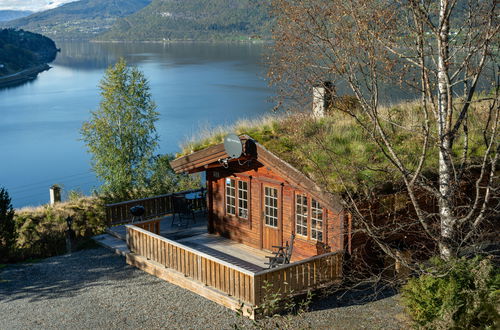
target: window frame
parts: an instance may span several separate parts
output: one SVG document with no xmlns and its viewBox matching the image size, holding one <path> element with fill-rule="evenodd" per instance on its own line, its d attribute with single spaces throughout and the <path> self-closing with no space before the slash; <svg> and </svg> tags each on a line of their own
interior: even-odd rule
<svg viewBox="0 0 500 330">
<path fill-rule="evenodd" d="M 319 200 L 314 197 L 310 194 L 303 192 L 299 190 L 294 190 L 293 224 L 294 232 L 297 238 L 303 240 L 310 242 L 316 242 L 327 243 L 328 239 L 326 235 L 327 233 L 328 211 Z M 298 215 L 297 208 L 297 196 L 305 196 L 307 199 L 307 219 L 306 223 L 307 225 L 306 231 L 306 235 L 299 233 L 297 229 L 297 219 Z M 313 222 L 321 222 L 321 230 L 313 229 Z M 319 211 L 321 215 L 320 219 L 315 217 L 315 214 Z M 313 207 L 313 199 L 315 203 L 318 207 Z M 318 233 L 320 233 L 321 239 L 318 239 Z"/>
<path fill-rule="evenodd" d="M 237 188 L 236 186 L 237 194 L 236 192 L 237 198 L 237 216 L 241 219 L 249 220 L 249 215 L 250 214 L 249 210 L 250 202 L 249 204 L 250 197 L 249 182 L 244 180 L 237 180 Z M 241 213 L 241 209 L 244 209 L 246 212 L 246 216 L 242 216 Z M 246 198 L 241 198 L 242 195 L 241 192 L 244 191 L 246 195 Z M 242 201 L 246 202 L 246 207 L 241 207 Z M 243 184 L 244 183 L 246 187 L 245 189 L 241 189 L 241 185 L 239 184 Z"/>
<path fill-rule="evenodd" d="M 230 176 L 224 178 L 224 212 L 225 216 L 236 218 L 246 221 L 250 221 L 251 211 L 251 206 L 250 185 L 250 181 L 241 178 L 236 176 Z M 247 190 L 246 188 L 247 217 L 240 216 L 240 199 L 239 195 L 240 191 L 240 182 L 244 182 L 246 184 Z M 229 196 L 229 197 L 234 199 L 234 214 L 229 212 L 228 213 L 228 191 L 227 180 L 234 181 L 234 196 Z"/>
<path fill-rule="evenodd" d="M 263 208 L 264 216 L 264 225 L 270 228 L 277 229 L 279 228 L 280 214 L 279 210 L 280 202 L 279 189 L 273 186 L 263 185 L 263 202 L 264 210 Z M 274 197 L 269 194 L 269 198 L 275 200 L 275 205 L 268 205 L 267 202 L 268 200 L 267 189 L 271 189 L 276 192 L 276 196 Z M 267 215 L 268 208 L 270 211 L 271 209 L 275 211 L 275 215 Z M 267 218 L 275 220 L 271 223 Z"/>
<path fill-rule="evenodd" d="M 237 208 L 236 183 L 236 179 L 228 177 L 224 178 L 225 206 L 225 214 L 228 215 L 232 216 L 236 216 Z M 230 181 L 234 182 L 234 186 L 228 186 L 228 182 L 232 182 Z M 231 195 L 228 194 L 228 188 L 233 191 L 233 194 Z M 228 203 L 229 199 L 230 198 L 231 198 L 233 202 L 231 205 Z M 232 214 L 229 210 L 230 206 L 234 211 Z"/>
<path fill-rule="evenodd" d="M 307 194 L 297 192 L 295 195 L 295 215 L 294 219 L 295 225 L 295 233 L 299 236 L 303 238 L 308 238 L 308 231 L 309 225 L 308 221 L 309 215 L 309 198 Z M 298 213 L 298 209 L 299 207 L 303 208 L 301 214 Z M 300 204 L 297 203 L 300 196 L 302 200 Z M 298 218 L 301 217 L 301 224 L 298 223 Z M 302 228 L 301 229 L 301 233 L 299 233 L 298 227 Z M 305 212 L 305 214 L 303 209 L 305 205 Z M 305 236 L 304 233 L 304 227 L 305 229 Z M 305 204 L 304 203 L 304 197 L 305 199 Z"/>
<path fill-rule="evenodd" d="M 310 199 L 311 204 L 310 223 L 310 239 L 316 241 L 320 242 L 324 242 L 325 222 L 325 212 L 323 207 L 320 202 L 313 198 Z M 313 222 L 320 222 L 321 224 L 321 230 L 317 230 L 319 229 L 313 227 Z M 321 219 L 318 217 L 314 217 L 315 211 L 319 214 L 321 215 Z M 321 235 L 321 239 L 318 239 L 318 233 L 322 234 Z M 315 204 L 320 207 L 314 207 L 313 204 L 315 203 Z M 313 234 L 316 232 L 316 235 Z"/>
</svg>

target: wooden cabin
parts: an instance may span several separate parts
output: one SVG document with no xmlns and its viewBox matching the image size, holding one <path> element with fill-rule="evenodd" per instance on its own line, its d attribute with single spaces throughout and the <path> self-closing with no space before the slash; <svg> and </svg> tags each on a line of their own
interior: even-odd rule
<svg viewBox="0 0 500 330">
<path fill-rule="evenodd" d="M 272 251 L 274 246 L 282 246 L 289 242 L 293 232 L 294 236 L 292 262 L 329 252 L 346 251 L 350 245 L 350 226 L 349 219 L 337 196 L 324 192 L 315 182 L 248 136 L 238 136 L 242 151 L 240 155 L 229 155 L 225 143 L 218 144 L 171 161 L 171 165 L 176 173 L 193 173 L 205 171 L 206 175 L 208 218 L 208 233 L 217 234 L 255 248 Z"/>
</svg>

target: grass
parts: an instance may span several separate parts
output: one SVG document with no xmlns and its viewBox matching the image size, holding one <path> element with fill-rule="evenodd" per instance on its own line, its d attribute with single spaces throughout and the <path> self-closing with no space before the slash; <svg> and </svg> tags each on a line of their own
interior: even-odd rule
<svg viewBox="0 0 500 330">
<path fill-rule="evenodd" d="M 11 260 L 18 261 L 36 258 L 44 258 L 66 253 L 66 245 L 65 241 L 67 225 L 65 219 L 70 215 L 73 219 L 73 223 L 72 228 L 75 233 L 77 242 L 84 248 L 90 247 L 92 243 L 86 242 L 92 236 L 102 233 L 106 229 L 104 203 L 102 199 L 95 197 L 77 197 L 66 202 L 58 203 L 52 206 L 46 205 L 35 207 L 26 207 L 15 211 L 14 220 L 16 224 L 16 237 L 15 248 Z"/>
<path fill-rule="evenodd" d="M 237 121 L 235 125 L 227 126 L 218 126 L 213 128 L 203 127 L 198 130 L 197 134 L 192 137 L 181 145 L 181 152 L 177 155 L 178 157 L 192 153 L 223 142 L 225 136 L 230 132 L 235 132 L 238 134 L 246 134 L 251 135 L 255 140 L 257 137 L 264 138 L 267 136 L 272 136 L 274 131 L 281 125 L 279 124 L 283 119 L 284 117 L 268 115 L 253 120 L 245 119 Z"/>
<path fill-rule="evenodd" d="M 181 146 L 182 152 L 176 156 L 183 156 L 222 142 L 226 133 L 246 134 L 305 174 L 331 191 L 342 192 L 346 187 L 356 191 L 390 182 L 399 182 L 401 178 L 382 151 L 364 129 L 353 118 L 340 111 L 333 111 L 330 115 L 318 120 L 307 114 L 302 114 L 275 116 L 267 116 L 254 120 L 242 120 L 233 125 L 200 130 L 197 134 Z M 411 170 L 416 169 L 422 146 L 423 138 L 421 134 L 422 116 L 418 102 L 406 102 L 388 106 L 380 109 L 382 124 L 402 161 Z M 484 152 L 484 145 L 482 141 L 482 126 L 488 103 L 484 102 L 472 104 L 469 119 L 469 148 L 468 157 L 472 162 Z M 424 166 L 424 172 L 431 177 L 437 167 L 437 147 L 435 141 L 431 140 L 431 145 Z M 463 139 L 458 139 L 454 146 L 455 156 L 460 157 L 463 149 Z M 432 135 L 435 136 L 435 128 L 431 127 Z M 364 122 L 370 124 L 360 115 Z M 350 103 L 350 108 L 356 104 Z"/>
</svg>

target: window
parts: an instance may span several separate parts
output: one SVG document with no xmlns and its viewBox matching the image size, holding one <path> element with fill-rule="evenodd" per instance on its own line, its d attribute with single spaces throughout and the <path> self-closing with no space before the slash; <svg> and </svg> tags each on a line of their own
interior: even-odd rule
<svg viewBox="0 0 500 330">
<path fill-rule="evenodd" d="M 323 210 L 320 204 L 320 203 L 313 199 L 311 201 L 311 238 L 315 240 L 322 241 L 323 241 Z"/>
<path fill-rule="evenodd" d="M 238 181 L 238 216 L 242 218 L 247 219 L 248 217 L 248 183 L 245 181 Z"/>
<path fill-rule="evenodd" d="M 268 226 L 277 228 L 278 224 L 278 190 L 274 188 L 265 187 L 265 224 Z"/>
<path fill-rule="evenodd" d="M 229 178 L 225 178 L 226 196 L 226 214 L 235 216 L 237 214 L 239 218 L 248 219 L 249 198 L 248 187 L 249 183 L 246 181 L 238 180 Z"/>
<path fill-rule="evenodd" d="M 308 215 L 307 196 L 298 194 L 297 196 L 296 194 L 296 234 L 299 235 L 307 237 L 307 219 Z"/>
<path fill-rule="evenodd" d="M 226 181 L 226 213 L 231 215 L 235 215 L 236 213 L 236 180 L 227 178 Z"/>
</svg>

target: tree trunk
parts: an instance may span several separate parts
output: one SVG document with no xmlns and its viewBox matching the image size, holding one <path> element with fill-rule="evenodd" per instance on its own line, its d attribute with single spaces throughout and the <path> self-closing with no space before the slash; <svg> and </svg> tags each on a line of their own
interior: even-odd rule
<svg viewBox="0 0 500 330">
<path fill-rule="evenodd" d="M 454 222 L 452 200 L 452 186 L 453 170 L 450 157 L 451 153 L 451 137 L 449 134 L 451 128 L 450 121 L 451 112 L 448 64 L 449 48 L 449 18 L 447 14 L 449 4 L 449 0 L 440 0 L 440 12 L 438 36 L 438 111 L 439 149 L 439 209 L 441 237 L 439 244 L 440 254 L 444 259 L 448 259 L 454 255 L 452 245 L 455 227 Z"/>
</svg>

